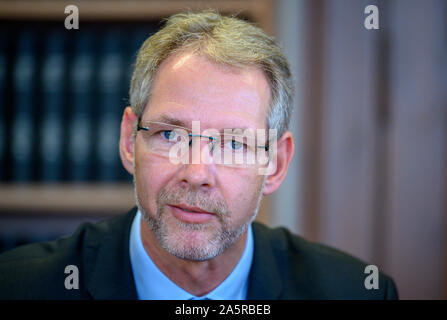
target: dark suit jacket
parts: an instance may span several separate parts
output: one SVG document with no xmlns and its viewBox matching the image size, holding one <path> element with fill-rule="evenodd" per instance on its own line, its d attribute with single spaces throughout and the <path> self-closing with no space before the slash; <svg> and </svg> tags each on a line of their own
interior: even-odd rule
<svg viewBox="0 0 447 320">
<path fill-rule="evenodd" d="M 95 224 L 82 224 L 73 235 L 55 241 L 26 245 L 0 255 L 0 299 L 138 299 L 133 277 L 129 255 L 129 239 L 131 224 L 136 212 L 136 207 L 125 215 Z M 397 290 L 392 279 L 381 273 L 379 277 L 379 289 L 366 289 L 364 285 L 366 264 L 340 251 L 321 245 L 312 243 L 292 234 L 284 228 L 271 229 L 254 222 L 254 258 L 249 278 L 248 299 L 397 299 Z M 64 272 L 66 265 L 76 265 L 79 270 L 79 289 L 67 290 L 64 285 L 65 278 L 69 275 Z"/>
</svg>

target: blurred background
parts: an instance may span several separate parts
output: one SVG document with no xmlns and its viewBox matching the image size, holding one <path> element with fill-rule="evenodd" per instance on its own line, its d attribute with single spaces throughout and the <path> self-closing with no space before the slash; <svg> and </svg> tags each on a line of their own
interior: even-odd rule
<svg viewBox="0 0 447 320">
<path fill-rule="evenodd" d="M 320 242 L 348 252 L 379 268 L 395 278 L 402 299 L 447 299 L 447 129 L 447 1 L 439 0 L 336 0 L 259 0 L 195 1 L 179 0 L 127 1 L 83 0 L 79 1 L 31 0 L 0 2 L 0 252 L 25 243 L 52 239 L 72 233 L 80 223 L 99 220 L 127 212 L 135 203 L 131 178 L 121 167 L 118 152 L 119 125 L 124 107 L 128 105 L 129 80 L 136 52 L 143 41 L 160 28 L 163 19 L 178 11 L 215 8 L 224 14 L 238 14 L 276 37 L 290 60 L 296 83 L 295 110 L 291 120 L 291 130 L 295 136 L 296 151 L 286 180 L 275 194 L 264 198 L 258 219 L 271 226 L 284 226 L 312 241 Z M 79 10 L 79 30 L 64 28 L 65 6 L 75 4 Z M 367 5 L 376 5 L 379 11 L 379 29 L 367 30 L 364 25 Z"/>
</svg>

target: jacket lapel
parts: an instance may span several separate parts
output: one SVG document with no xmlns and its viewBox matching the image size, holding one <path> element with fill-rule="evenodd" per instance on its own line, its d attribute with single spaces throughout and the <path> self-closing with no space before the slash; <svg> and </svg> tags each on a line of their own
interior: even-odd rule
<svg viewBox="0 0 447 320">
<path fill-rule="evenodd" d="M 86 237 L 84 264 L 87 291 L 93 299 L 106 300 L 138 300 L 129 254 L 129 241 L 131 224 L 138 209 L 134 208 L 123 217 L 112 219 L 102 224 L 94 225 Z M 254 242 L 254 257 L 250 272 L 247 299 L 252 300 L 274 300 L 279 298 L 283 287 L 279 265 L 281 258 L 277 257 L 264 227 L 253 222 Z"/>
<path fill-rule="evenodd" d="M 91 235 L 86 235 L 86 239 L 85 252 L 86 252 L 84 262 L 86 277 L 86 282 L 87 290 L 93 299 L 108 300 L 112 299 L 133 300 L 138 299 L 131 266 L 129 252 L 129 248 L 130 228 L 137 209 L 134 208 L 124 216 L 110 220 L 102 224 L 97 225 L 90 230 Z"/>
<path fill-rule="evenodd" d="M 247 296 L 247 300 L 275 300 L 279 298 L 282 290 L 282 280 L 280 270 L 278 264 L 281 261 L 280 257 L 275 256 L 274 249 L 266 233 L 265 227 L 257 223 L 253 223 L 254 241 L 254 254 L 252 266 L 249 277 L 249 284 Z"/>
</svg>

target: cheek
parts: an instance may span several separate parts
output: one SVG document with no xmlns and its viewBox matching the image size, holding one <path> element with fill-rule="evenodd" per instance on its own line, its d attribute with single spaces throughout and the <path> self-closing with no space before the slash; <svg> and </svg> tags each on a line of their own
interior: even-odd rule
<svg viewBox="0 0 447 320">
<path fill-rule="evenodd" d="M 262 182 L 262 176 L 250 174 L 237 174 L 228 179 L 226 184 L 225 198 L 232 214 L 232 219 L 234 223 L 239 223 L 252 216 L 253 213 L 256 208 Z"/>
<path fill-rule="evenodd" d="M 135 174 L 136 186 L 140 204 L 147 211 L 153 214 L 156 212 L 156 203 L 157 195 L 167 184 L 169 180 L 169 175 L 171 170 L 164 160 L 164 162 L 162 162 L 150 155 L 140 154 L 137 151 L 135 161 Z"/>
</svg>

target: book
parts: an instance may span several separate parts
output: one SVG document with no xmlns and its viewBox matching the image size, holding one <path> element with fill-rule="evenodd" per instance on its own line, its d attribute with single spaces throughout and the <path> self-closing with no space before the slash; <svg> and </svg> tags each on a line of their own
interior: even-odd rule
<svg viewBox="0 0 447 320">
<path fill-rule="evenodd" d="M 63 176 L 64 136 L 64 113 L 66 101 L 65 83 L 66 65 L 65 42 L 64 34 L 59 31 L 51 31 L 45 39 L 41 73 L 42 106 L 41 111 L 39 148 L 40 162 L 40 179 L 44 182 L 52 182 L 61 181 Z"/>
<path fill-rule="evenodd" d="M 92 32 L 86 31 L 81 33 L 75 39 L 74 51 L 71 65 L 69 69 L 69 76 L 71 104 L 70 115 L 68 119 L 68 181 L 87 181 L 92 178 L 91 172 L 93 157 L 93 143 L 94 137 L 93 126 L 94 114 L 95 76 L 96 70 L 95 65 L 94 46 L 95 38 Z"/>
<path fill-rule="evenodd" d="M 105 32 L 100 55 L 102 58 L 99 64 L 98 80 L 99 94 L 99 112 L 97 116 L 96 139 L 97 179 L 104 182 L 113 181 L 117 181 L 121 175 L 122 167 L 119 155 L 119 147 L 120 123 L 125 100 L 122 94 L 123 90 L 125 70 L 125 62 L 123 58 L 122 43 L 122 35 L 116 28 Z"/>
<path fill-rule="evenodd" d="M 34 117 L 36 108 L 38 107 L 36 100 L 37 67 L 36 54 L 36 35 L 29 30 L 19 34 L 16 57 L 13 69 L 13 116 L 11 128 L 11 152 L 12 168 L 11 180 L 18 182 L 28 182 L 34 179 L 33 169 L 36 159 L 35 154 L 36 148 L 34 142 L 36 138 Z"/>
<path fill-rule="evenodd" d="M 7 84 L 7 67 L 8 63 L 7 50 L 7 38 L 4 33 L 0 33 L 0 181 L 6 181 L 6 170 L 7 144 L 6 114 L 6 106 Z"/>
</svg>

